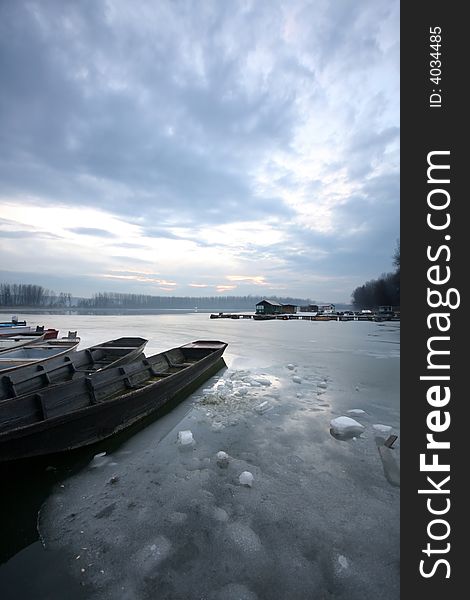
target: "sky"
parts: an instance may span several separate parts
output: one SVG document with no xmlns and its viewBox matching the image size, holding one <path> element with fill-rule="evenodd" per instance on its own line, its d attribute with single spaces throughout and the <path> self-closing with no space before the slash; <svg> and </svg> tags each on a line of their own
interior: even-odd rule
<svg viewBox="0 0 470 600">
<path fill-rule="evenodd" d="M 349 302 L 354 288 L 393 269 L 393 256 L 399 236 L 399 0 L 156 0 L 133 2 L 126 0 L 0 0 L 0 281 L 30 283 L 81 296 L 106 291 L 185 296 L 242 295 L 287 296 L 332 302 Z"/>
</svg>

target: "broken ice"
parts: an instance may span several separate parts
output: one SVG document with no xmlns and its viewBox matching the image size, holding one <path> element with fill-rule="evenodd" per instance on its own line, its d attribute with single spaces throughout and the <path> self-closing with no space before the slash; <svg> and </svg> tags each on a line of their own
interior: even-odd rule
<svg viewBox="0 0 470 600">
<path fill-rule="evenodd" d="M 194 443 L 193 433 L 189 430 L 185 430 L 183 431 L 179 431 L 178 434 L 178 442 L 183 446 L 189 445 Z"/>
<path fill-rule="evenodd" d="M 364 431 L 365 427 L 355 420 L 349 417 L 344 416 L 340 416 L 331 420 L 330 426 L 334 434 L 342 436 L 351 436 L 360 435 Z"/>
<path fill-rule="evenodd" d="M 271 406 L 268 401 L 264 401 L 256 407 L 255 406 L 255 410 L 258 414 L 262 414 L 269 410 L 271 407 Z"/>
<path fill-rule="evenodd" d="M 226 468 L 228 466 L 229 460 L 229 455 L 225 452 L 220 450 L 217 454 L 217 462 L 218 466 L 222 468 Z"/>
<path fill-rule="evenodd" d="M 245 486 L 252 487 L 253 482 L 254 478 L 251 472 L 247 471 L 245 471 L 240 474 L 239 479 L 240 484 Z"/>
</svg>

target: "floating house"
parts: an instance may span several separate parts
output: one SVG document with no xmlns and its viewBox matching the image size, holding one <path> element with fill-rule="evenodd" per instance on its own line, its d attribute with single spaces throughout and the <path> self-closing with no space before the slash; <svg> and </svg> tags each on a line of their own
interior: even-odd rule
<svg viewBox="0 0 470 600">
<path fill-rule="evenodd" d="M 267 300 L 262 300 L 256 304 L 256 314 L 263 315 L 269 315 L 282 314 L 282 305 L 278 302 Z"/>
<path fill-rule="evenodd" d="M 320 305 L 318 308 L 318 312 L 322 314 L 334 314 L 336 311 L 335 305 L 333 304 L 327 304 L 325 305 Z"/>
<path fill-rule="evenodd" d="M 281 304 L 277 302 L 270 300 L 262 300 L 256 304 L 256 315 L 266 315 L 289 314 L 295 314 L 297 311 L 297 305 L 289 304 Z"/>
<path fill-rule="evenodd" d="M 295 314 L 297 311 L 297 305 L 289 304 L 283 304 L 282 306 L 281 304 L 282 310 L 282 314 Z"/>
<path fill-rule="evenodd" d="M 312 312 L 317 313 L 319 309 L 318 305 L 310 304 L 309 305 L 301 306 L 299 308 L 300 312 Z"/>
</svg>

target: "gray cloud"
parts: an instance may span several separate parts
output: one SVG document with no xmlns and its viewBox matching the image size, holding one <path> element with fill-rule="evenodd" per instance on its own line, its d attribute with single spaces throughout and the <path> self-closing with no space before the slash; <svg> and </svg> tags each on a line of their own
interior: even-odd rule
<svg viewBox="0 0 470 600">
<path fill-rule="evenodd" d="M 79 227 L 74 228 L 68 228 L 68 231 L 81 235 L 85 235 L 89 236 L 111 238 L 116 236 L 109 231 L 97 228 Z"/>
<path fill-rule="evenodd" d="M 0 92 L 0 197 L 26 205 L 85 206 L 102 209 L 141 227 L 143 236 L 174 240 L 191 239 L 201 248 L 212 246 L 223 252 L 226 240 L 210 244 L 197 235 L 201 228 L 246 221 L 277 222 L 285 240 L 268 248 L 254 240 L 240 248 L 241 260 L 279 260 L 289 268 L 318 274 L 352 272 L 369 277 L 387 269 L 398 233 L 398 172 L 396 151 L 399 141 L 398 118 L 398 1 L 348 0 L 325 2 L 206 2 L 199 4 L 169 1 L 129 3 L 124 0 L 73 3 L 47 0 L 39 3 L 21 1 L 0 3 L 0 69 L 3 77 Z M 308 194 L 320 203 L 327 179 L 343 169 L 353 192 L 332 210 L 333 231 L 327 235 L 300 226 L 296 208 L 288 201 L 289 195 Z M 334 149 L 319 173 L 298 172 L 292 165 L 306 160 L 304 145 L 317 135 L 326 150 Z M 114 235 L 101 228 L 71 227 L 69 231 L 108 239 Z M 27 237 L 21 226 L 3 236 Z M 139 249 L 139 243 L 118 243 L 121 248 Z M 183 228 L 194 233 L 176 234 L 173 228 Z"/>
</svg>

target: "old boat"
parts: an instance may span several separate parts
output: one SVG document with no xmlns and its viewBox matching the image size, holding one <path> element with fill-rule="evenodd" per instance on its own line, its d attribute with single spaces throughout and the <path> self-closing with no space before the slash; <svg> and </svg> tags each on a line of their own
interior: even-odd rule
<svg viewBox="0 0 470 600">
<path fill-rule="evenodd" d="M 25 366 L 2 375 L 0 370 L 0 401 L 34 392 L 50 385 L 69 382 L 110 367 L 120 366 L 143 356 L 147 340 L 139 337 L 122 337 L 71 353 L 54 357 L 44 363 Z"/>
<path fill-rule="evenodd" d="M 6 350 L 0 354 L 0 375 L 6 374 L 26 366 L 43 364 L 48 361 L 59 356 L 63 356 L 68 354 L 76 349 L 80 341 L 80 337 L 70 337 L 65 338 L 45 340 L 40 343 L 34 343 L 10 350 Z"/>
<path fill-rule="evenodd" d="M 13 334 L 26 333 L 34 331 L 33 327 L 23 324 L 6 323 L 2 323 L 0 326 L 0 337 L 11 335 Z"/>
<path fill-rule="evenodd" d="M 149 416 L 171 400 L 178 400 L 225 365 L 222 356 L 227 344 L 219 341 L 200 340 L 118 367 L 114 367 L 64 384 L 50 386 L 41 391 L 0 402 L 0 461 L 7 461 L 62 452 L 86 446 L 112 436 Z"/>
<path fill-rule="evenodd" d="M 0 336 L 0 355 L 4 352 L 10 350 L 16 349 L 26 345 L 29 345 L 44 341 L 46 333 L 25 334 L 14 335 L 8 336 Z"/>
</svg>

